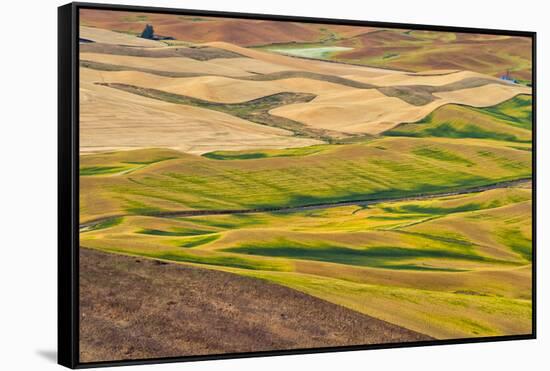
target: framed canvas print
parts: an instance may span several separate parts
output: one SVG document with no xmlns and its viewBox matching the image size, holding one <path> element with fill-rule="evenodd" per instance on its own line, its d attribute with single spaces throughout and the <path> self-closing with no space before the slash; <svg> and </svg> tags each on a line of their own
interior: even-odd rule
<svg viewBox="0 0 550 371">
<path fill-rule="evenodd" d="M 530 32 L 109 5 L 74 3 L 59 7 L 59 363 L 72 368 L 100 366 L 523 339 L 535 338 L 535 33 Z"/>
</svg>

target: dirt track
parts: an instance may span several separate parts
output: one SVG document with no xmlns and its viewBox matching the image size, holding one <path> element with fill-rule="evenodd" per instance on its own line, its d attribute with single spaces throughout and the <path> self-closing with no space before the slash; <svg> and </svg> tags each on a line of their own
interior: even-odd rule
<svg viewBox="0 0 550 371">
<path fill-rule="evenodd" d="M 427 336 L 356 312 L 279 285 L 227 273 L 178 264 L 161 263 L 157 261 L 111 254 L 80 248 L 80 362 L 213 354 L 319 347 L 429 340 Z"/>
</svg>

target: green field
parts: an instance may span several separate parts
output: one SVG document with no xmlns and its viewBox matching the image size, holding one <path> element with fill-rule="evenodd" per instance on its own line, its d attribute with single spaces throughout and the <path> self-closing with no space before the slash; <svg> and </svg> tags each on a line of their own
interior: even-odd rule
<svg viewBox="0 0 550 371">
<path fill-rule="evenodd" d="M 239 159 L 215 159 L 180 153 L 168 150 L 141 150 L 125 152 L 124 156 L 133 157 L 124 159 L 117 153 L 81 156 L 81 168 L 100 167 L 115 168 L 128 166 L 128 162 L 141 164 L 139 169 L 117 173 L 100 172 L 95 175 L 81 177 L 81 221 L 84 222 L 110 215 L 149 214 L 168 211 L 191 210 L 250 209 L 317 204 L 322 203 L 384 198 L 431 193 L 484 185 L 531 176 L 531 154 L 511 142 L 471 139 L 387 137 L 356 144 L 327 146 L 318 146 L 302 152 L 292 149 L 285 155 L 284 151 L 268 152 L 238 152 Z M 147 164 L 152 157 L 158 161 Z"/>
<path fill-rule="evenodd" d="M 530 225 L 531 195 L 530 184 L 520 186 L 425 200 L 382 203 L 365 207 L 358 205 L 294 212 L 282 212 L 167 218 L 136 216 L 124 217 L 122 222 L 108 228 L 98 228 L 81 234 L 81 245 L 106 251 L 202 265 L 277 282 L 362 312 L 438 338 L 497 335 L 529 332 L 530 328 Z"/>
<path fill-rule="evenodd" d="M 295 56 L 307 58 L 311 58 L 320 59 L 330 58 L 334 53 L 351 50 L 354 48 L 334 46 L 302 47 L 286 47 L 278 48 L 277 46 L 266 48 L 266 49 L 273 52 Z"/>
<path fill-rule="evenodd" d="M 531 333 L 532 204 L 531 96 L 521 95 L 493 107 L 477 108 L 446 104 L 418 122 L 401 125 L 381 135 L 347 144 L 327 144 L 291 149 L 215 151 L 198 156 L 167 149 L 153 148 L 82 155 L 80 159 L 81 246 L 116 253 L 196 265 L 271 281 L 439 339 Z M 214 109 L 250 110 L 248 106 L 220 107 Z"/>
<path fill-rule="evenodd" d="M 531 111 L 532 99 L 530 95 L 520 95 L 512 99 L 492 107 L 484 108 L 476 108 L 451 104 L 439 108 L 422 120 L 415 123 L 402 124 L 384 133 L 389 136 L 465 138 L 481 138 L 516 142 L 527 143 L 532 141 L 531 127 L 532 123 L 532 115 Z"/>
<path fill-rule="evenodd" d="M 81 361 L 155 359 L 185 355 L 229 354 L 353 345 L 378 346 L 445 339 L 456 340 L 502 336 L 530 336 L 533 332 L 533 181 L 534 139 L 532 71 L 532 36 L 395 29 L 370 26 L 278 21 L 81 9 L 79 57 L 79 297 L 81 312 L 79 356 Z"/>
</svg>

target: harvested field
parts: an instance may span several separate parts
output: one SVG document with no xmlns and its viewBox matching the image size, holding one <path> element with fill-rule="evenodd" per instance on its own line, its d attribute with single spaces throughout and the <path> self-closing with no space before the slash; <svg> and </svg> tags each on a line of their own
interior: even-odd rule
<svg viewBox="0 0 550 371">
<path fill-rule="evenodd" d="M 293 132 L 296 137 L 303 137 L 330 142 L 339 139 L 352 138 L 355 136 L 339 131 L 331 131 L 323 128 L 317 129 L 308 127 L 296 121 L 270 114 L 269 111 L 278 107 L 286 105 L 307 102 L 313 99 L 315 95 L 300 93 L 292 93 L 286 92 L 268 95 L 263 97 L 240 103 L 220 103 L 207 101 L 177 94 L 169 93 L 154 89 L 148 89 L 125 84 L 111 83 L 106 83 L 101 85 L 146 97 L 172 103 L 201 107 L 233 115 L 246 120 L 260 124 Z"/>
<path fill-rule="evenodd" d="M 252 74 L 241 68 L 237 68 L 215 63 L 216 59 L 205 61 L 201 61 L 184 57 L 143 57 L 85 52 L 80 54 L 80 59 L 88 61 L 97 62 L 114 65 L 121 65 L 140 69 L 157 70 L 180 73 L 218 74 L 226 76 L 248 76 Z"/>
<path fill-rule="evenodd" d="M 386 94 L 371 95 L 370 91 L 366 92 L 358 90 L 346 94 L 348 99 L 339 103 L 332 100 L 328 94 L 321 99 L 305 103 L 289 105 L 274 109 L 269 113 L 303 123 L 311 127 L 319 129 L 335 130 L 339 129 L 349 133 L 360 133 L 376 135 L 391 129 L 400 124 L 419 121 L 441 106 L 452 103 L 477 107 L 486 107 L 496 105 L 521 94 L 531 94 L 531 88 L 492 83 L 474 88 L 429 93 L 432 89 L 436 91 L 446 89 L 445 87 L 431 88 L 417 88 L 406 86 L 400 88 L 388 87 L 378 89 Z M 339 97 L 343 93 L 333 93 L 333 97 Z M 367 94 L 372 99 L 364 99 Z"/>
<path fill-rule="evenodd" d="M 347 87 L 339 84 L 298 77 L 294 77 L 271 81 L 249 81 L 252 79 L 238 79 L 220 76 L 201 76 L 177 78 L 173 77 L 164 77 L 136 71 L 118 71 L 102 72 L 83 68 L 82 73 L 86 74 L 89 80 L 100 83 L 124 84 L 144 88 L 157 90 L 175 94 L 183 95 L 207 101 L 218 103 L 244 103 L 248 101 L 262 98 L 279 93 L 329 94 L 335 92 L 354 91 Z"/>
<path fill-rule="evenodd" d="M 293 78 L 300 78 L 323 81 L 359 89 L 369 89 L 377 87 L 374 85 L 338 76 L 302 71 L 282 71 L 278 73 L 251 76 L 243 78 L 244 79 L 256 81 L 268 81 Z"/>
<path fill-rule="evenodd" d="M 491 106 L 512 98 L 519 94 L 531 94 L 531 88 L 519 88 L 515 86 L 499 84 L 489 84 L 481 86 L 450 91 L 443 91 L 434 93 L 434 95 L 448 102 L 460 103 L 476 107 L 486 107 Z"/>
<path fill-rule="evenodd" d="M 171 47 L 143 48 L 129 47 L 115 44 L 97 43 L 82 44 L 79 49 L 81 53 L 95 53 L 144 57 L 155 58 L 178 57 L 184 57 L 202 61 L 220 58 L 243 58 L 239 54 L 220 49 L 205 47 L 185 47 L 181 46 Z"/>
<path fill-rule="evenodd" d="M 224 42 L 211 42 L 204 45 L 227 50 L 244 55 L 250 58 L 285 66 L 287 70 L 303 70 L 311 72 L 335 75 L 348 75 L 352 74 L 364 77 L 370 77 L 396 73 L 397 74 L 402 74 L 402 71 L 389 70 L 378 68 L 337 63 L 315 60 L 309 60 L 266 52 L 259 50 L 240 47 L 236 45 Z"/>
<path fill-rule="evenodd" d="M 80 67 L 100 71 L 135 71 L 158 75 L 158 76 L 175 77 L 185 77 L 204 76 L 204 74 L 191 72 L 177 72 L 163 71 L 145 68 L 135 67 L 131 67 L 119 65 L 97 62 L 80 59 Z"/>
<path fill-rule="evenodd" d="M 423 85 L 436 86 L 445 85 L 472 77 L 487 78 L 487 75 L 485 75 L 469 71 L 446 71 L 437 70 L 435 71 L 424 71 L 417 73 L 389 74 L 368 78 L 352 75 L 346 76 L 347 78 L 372 84 L 380 87 L 391 86 Z"/>
<path fill-rule="evenodd" d="M 475 106 L 493 105 L 521 93 L 530 93 L 530 89 L 513 86 L 500 82 L 496 84 L 489 80 L 471 78 L 446 85 L 433 87 L 421 86 L 386 87 L 375 89 L 358 89 L 336 83 L 313 80 L 308 78 L 289 78 L 272 81 L 242 81 L 224 77 L 210 76 L 183 78 L 162 77 L 135 71 L 105 72 L 90 70 L 84 70 L 91 80 L 114 87 L 123 88 L 129 92 L 174 103 L 197 105 L 204 108 L 219 110 L 253 122 L 282 128 L 293 131 L 296 135 L 325 140 L 363 134 L 375 135 L 392 128 L 400 123 L 418 121 L 440 106 L 450 103 L 469 104 Z M 294 92 L 295 96 L 319 92 L 320 96 L 313 100 L 287 100 L 275 106 L 265 106 L 269 113 L 263 116 L 242 111 L 237 103 L 248 106 L 254 101 L 261 101 L 278 94 L 291 94 L 286 92 Z M 483 89 L 486 93 L 481 98 L 466 93 L 472 89 Z M 464 86 L 478 86 L 478 88 L 460 89 Z M 443 99 L 437 99 L 436 95 L 444 95 Z M 490 81 L 490 85 L 481 85 Z M 208 101 L 200 104 L 199 100 Z"/>
<path fill-rule="evenodd" d="M 530 91 L 530 88 L 524 88 L 510 87 L 510 83 L 501 80 L 490 78 L 469 77 L 464 79 L 452 82 L 447 84 L 434 86 L 420 85 L 411 85 L 384 87 L 378 89 L 386 95 L 397 97 L 413 105 L 421 106 L 430 103 L 438 98 L 432 94 L 435 93 L 453 92 L 460 90 L 471 89 L 485 86 L 491 84 L 502 85 L 516 93 L 520 92 Z M 500 96 L 497 98 L 488 98 L 487 101 L 492 102 L 502 100 Z M 463 102 L 467 102 L 467 93 L 459 97 Z M 454 96 L 455 99 L 459 100 L 458 96 Z M 489 89 L 490 92 L 495 89 Z"/>
<path fill-rule="evenodd" d="M 202 153 L 222 149 L 233 150 L 259 148 L 278 148 L 299 147 L 320 143 L 312 139 L 292 137 L 289 131 L 257 124 L 224 113 L 192 106 L 179 105 L 146 98 L 133 94 L 87 82 L 81 80 L 80 152 L 106 151 L 116 149 L 131 149 L 157 147 L 172 148 L 191 153 Z"/>
<path fill-rule="evenodd" d="M 142 258 L 117 255 L 81 248 L 80 255 L 80 362 L 183 356 L 325 347 L 350 345 L 391 343 L 430 340 L 430 337 L 388 323 L 288 288 L 261 280 L 185 265 L 161 262 Z"/>
<path fill-rule="evenodd" d="M 223 42 L 212 42 L 193 47 L 134 48 L 94 44 L 85 45 L 80 56 L 88 78 L 93 82 L 133 86 L 142 92 L 146 89 L 157 91 L 156 98 L 165 99 L 170 93 L 218 103 L 243 103 L 281 93 L 314 94 L 317 98 L 308 102 L 289 101 L 282 105 L 270 108 L 265 117 L 236 114 L 236 116 L 257 123 L 291 130 L 297 136 L 304 136 L 329 142 L 353 137 L 378 135 L 400 124 L 419 121 L 439 107 L 451 103 L 481 107 L 492 106 L 520 94 L 531 94 L 530 88 L 474 72 L 450 70 L 430 71 L 419 74 L 279 55 Z M 179 103 L 190 104 L 181 98 Z"/>
<path fill-rule="evenodd" d="M 449 92 L 480 87 L 491 84 L 501 85 L 518 92 L 530 92 L 529 88 L 513 86 L 509 83 L 498 79 L 481 76 L 474 76 L 464 77 L 472 74 L 453 74 L 454 79 L 445 79 L 440 76 L 430 78 L 430 81 L 434 81 L 436 85 L 414 85 L 413 81 L 423 82 L 425 77 L 413 78 L 409 75 L 392 75 L 392 83 L 388 86 L 377 86 L 373 84 L 333 75 L 329 75 L 304 71 L 283 71 L 245 76 L 232 76 L 231 80 L 220 75 L 188 72 L 169 72 L 88 61 L 82 61 L 80 65 L 100 71 L 128 71 L 128 74 L 101 74 L 101 78 L 108 79 L 114 82 L 129 83 L 139 83 L 144 77 L 138 74 L 133 74 L 129 71 L 142 72 L 160 76 L 170 77 L 176 80 L 148 77 L 145 87 L 167 89 L 165 81 L 169 81 L 168 87 L 177 87 L 185 84 L 183 79 L 179 84 L 177 78 L 188 77 L 204 77 L 203 80 L 193 80 L 197 84 L 208 86 L 210 81 L 224 81 L 215 87 L 216 92 L 223 88 L 230 89 L 232 94 L 226 93 L 224 98 L 218 98 L 227 102 L 232 101 L 240 101 L 256 98 L 276 92 L 280 92 L 287 88 L 319 94 L 329 93 L 340 85 L 357 89 L 377 89 L 385 95 L 391 97 L 396 97 L 408 103 L 418 106 L 425 105 L 439 98 L 432 93 L 441 92 Z M 300 79 L 298 84 L 291 85 L 283 83 L 296 78 Z M 247 84 L 234 80 L 264 82 L 261 84 Z M 334 84 L 313 84 L 307 80 L 323 81 Z M 246 99 L 234 94 L 247 94 Z M 362 79 L 366 81 L 378 81 L 381 79 Z M 400 80 L 406 83 L 403 85 L 399 85 Z M 264 83 L 266 82 L 277 82 L 277 84 Z M 188 90 L 197 91 L 196 87 Z M 387 80 L 382 83 L 388 84 Z M 344 90 L 341 86 L 339 90 Z"/>
<path fill-rule="evenodd" d="M 313 80 L 324 81 L 360 89 L 370 89 L 377 86 L 364 82 L 358 81 L 359 79 L 350 79 L 337 76 L 310 72 L 306 71 L 278 71 L 280 72 L 260 73 L 254 75 L 242 76 L 235 76 L 231 78 L 248 81 L 270 81 L 294 78 L 301 78 Z M 222 75 L 178 72 L 172 72 L 119 65 L 108 64 L 94 61 L 80 60 L 81 67 L 102 71 L 134 71 L 143 72 L 160 76 L 177 78 L 186 77 L 211 76 L 223 77 Z"/>
</svg>

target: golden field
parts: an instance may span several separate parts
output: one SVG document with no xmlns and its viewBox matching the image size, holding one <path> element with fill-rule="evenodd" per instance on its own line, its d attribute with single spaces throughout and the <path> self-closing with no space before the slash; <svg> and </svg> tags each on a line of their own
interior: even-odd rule
<svg viewBox="0 0 550 371">
<path fill-rule="evenodd" d="M 254 36 L 248 30 L 259 22 L 250 20 L 194 18 L 123 12 L 114 16 L 102 11 L 83 12 L 80 51 L 80 243 L 83 248 L 239 275 L 270 282 L 427 337 L 445 339 L 528 334 L 532 332 L 532 105 L 530 41 L 519 38 L 292 23 L 287 28 L 265 21 Z M 150 22 L 160 35 L 174 37 L 168 40 L 152 40 L 135 37 Z"/>
</svg>

